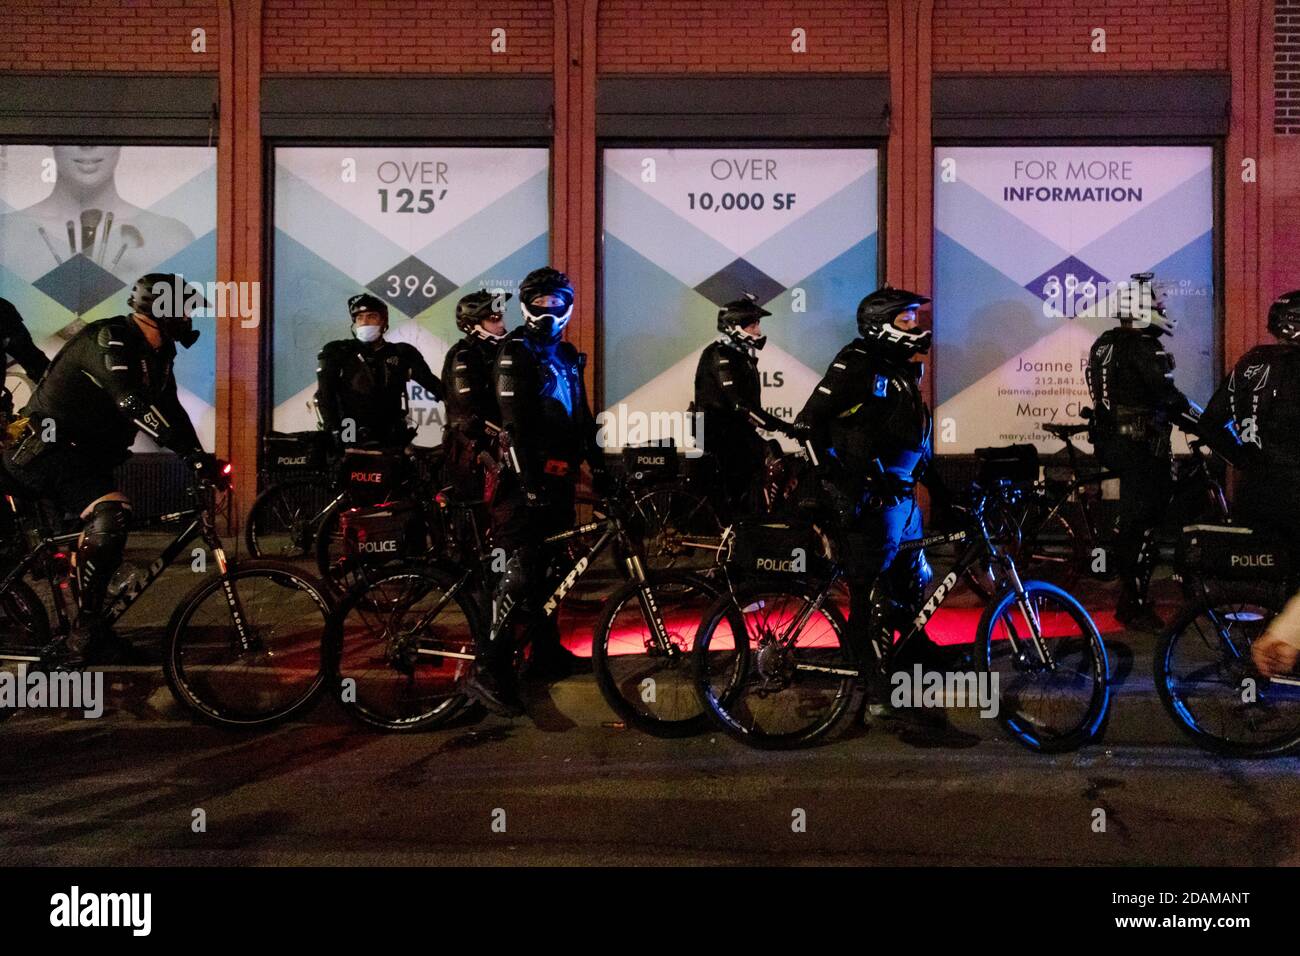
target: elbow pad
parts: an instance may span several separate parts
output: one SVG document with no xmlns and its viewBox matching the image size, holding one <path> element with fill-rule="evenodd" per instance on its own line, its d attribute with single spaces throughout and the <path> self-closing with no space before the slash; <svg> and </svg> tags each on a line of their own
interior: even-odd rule
<svg viewBox="0 0 1300 956">
<path fill-rule="evenodd" d="M 167 445 L 174 432 L 172 424 L 156 406 L 147 402 L 138 395 L 133 393 L 123 398 L 119 403 L 119 407 L 124 414 L 136 424 L 138 428 L 156 440 L 160 444 Z"/>
</svg>

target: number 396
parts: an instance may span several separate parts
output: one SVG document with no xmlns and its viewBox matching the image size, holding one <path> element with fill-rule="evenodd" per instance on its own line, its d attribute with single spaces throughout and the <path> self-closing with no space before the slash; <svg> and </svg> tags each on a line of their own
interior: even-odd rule
<svg viewBox="0 0 1300 956">
<path fill-rule="evenodd" d="M 433 298 L 437 292 L 437 287 L 432 276 L 421 285 L 418 276 L 412 274 L 404 277 L 396 274 L 392 274 L 385 278 L 389 285 L 388 298 L 396 298 L 402 295 L 415 295 L 418 288 L 421 295 L 426 298 Z"/>
</svg>

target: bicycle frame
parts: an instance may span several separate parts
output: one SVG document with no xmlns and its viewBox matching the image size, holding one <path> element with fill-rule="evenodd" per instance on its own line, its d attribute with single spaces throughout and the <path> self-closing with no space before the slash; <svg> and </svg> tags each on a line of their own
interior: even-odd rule
<svg viewBox="0 0 1300 956">
<path fill-rule="evenodd" d="M 888 598 L 888 585 L 882 574 L 872 585 L 871 604 L 873 608 L 868 637 L 876 670 L 883 672 L 892 657 L 924 630 L 925 626 L 952 593 L 961 576 L 990 557 L 1006 572 L 1017 595 L 1017 603 L 1028 625 L 1033 645 L 1044 664 L 1053 669 L 1055 665 L 1042 634 L 1041 622 L 1027 600 L 1023 585 L 1012 559 L 993 542 L 989 536 L 980 511 L 973 515 L 973 528 L 927 536 L 900 544 L 898 554 L 927 550 L 938 545 L 969 542 L 966 549 L 953 564 L 943 578 L 931 587 L 909 629 L 896 641 L 892 641 L 893 631 L 884 627 L 879 615 Z M 843 568 L 837 564 L 829 578 L 791 624 L 788 635 L 780 639 L 787 646 L 793 646 L 808 619 L 823 606 L 836 582 L 844 576 Z M 839 668 L 796 663 L 796 670 L 824 673 L 848 677 L 866 677 L 869 662 L 864 658 L 855 669 Z M 1023 654 L 1019 639 L 1013 634 L 1008 636 L 1019 655 Z"/>
<path fill-rule="evenodd" d="M 245 626 L 242 608 L 228 578 L 228 563 L 223 546 L 216 532 L 210 509 L 196 507 L 153 517 L 150 523 L 168 523 L 190 519 L 188 523 L 147 568 L 144 577 L 119 590 L 107 607 L 103 619 L 106 626 L 115 624 L 194 540 L 202 540 L 213 553 L 232 612 L 232 619 L 244 650 L 252 649 L 253 641 Z M 22 579 L 41 557 L 61 545 L 73 545 L 80 539 L 82 531 L 46 537 L 0 580 L 0 595 L 6 592 L 15 581 Z M 60 589 L 54 586 L 56 613 L 59 619 L 59 630 L 66 633 L 71 625 Z M 0 654 L 0 660 L 39 662 L 39 657 Z M 196 487 L 195 494 L 202 493 L 202 487 Z"/>
</svg>

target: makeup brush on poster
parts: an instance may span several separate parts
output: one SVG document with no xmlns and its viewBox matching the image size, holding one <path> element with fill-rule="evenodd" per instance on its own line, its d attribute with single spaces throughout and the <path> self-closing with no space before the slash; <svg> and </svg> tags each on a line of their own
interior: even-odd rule
<svg viewBox="0 0 1300 956">
<path fill-rule="evenodd" d="M 55 259 L 57 264 L 62 264 L 64 260 L 59 255 L 55 249 L 44 227 L 38 227 L 38 233 Z"/>
<path fill-rule="evenodd" d="M 81 230 L 82 251 L 89 259 L 93 257 L 96 234 L 103 217 L 102 211 L 97 209 L 87 209 L 82 211 L 80 216 Z"/>
<path fill-rule="evenodd" d="M 113 225 L 114 213 L 110 211 L 105 217 L 103 230 L 98 243 L 98 255 L 96 259 L 97 264 L 102 267 L 108 246 L 108 242 Z"/>
<path fill-rule="evenodd" d="M 77 254 L 76 233 L 74 221 L 70 219 L 66 223 L 66 227 L 70 250 L 70 256 L 74 256 Z"/>
<path fill-rule="evenodd" d="M 110 271 L 115 271 L 119 262 L 129 248 L 141 248 L 143 244 L 143 237 L 135 227 L 129 224 L 125 224 L 120 228 L 119 233 L 124 240 L 110 267 Z"/>
</svg>

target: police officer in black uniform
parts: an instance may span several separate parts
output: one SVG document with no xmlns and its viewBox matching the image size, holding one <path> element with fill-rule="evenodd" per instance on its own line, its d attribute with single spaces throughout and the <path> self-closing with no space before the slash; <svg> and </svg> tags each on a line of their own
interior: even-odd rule
<svg viewBox="0 0 1300 956">
<path fill-rule="evenodd" d="M 1100 462 L 1120 475 L 1120 519 L 1115 559 L 1123 587 L 1115 618 L 1126 627 L 1159 632 L 1164 623 L 1149 602 L 1148 589 L 1156 558 L 1155 534 L 1172 494 L 1171 420 L 1189 414 L 1190 402 L 1174 384 L 1174 358 L 1163 346 L 1161 337 L 1172 334 L 1178 322 L 1158 299 L 1150 272 L 1132 275 L 1133 283 L 1119 299 L 1120 326 L 1106 331 L 1095 341 L 1088 358 L 1087 379 L 1093 405 L 1092 437 Z"/>
<path fill-rule="evenodd" d="M 49 366 L 49 360 L 41 350 L 36 347 L 17 309 L 7 300 L 0 298 L 0 360 L 7 365 L 9 360 L 16 362 L 33 382 L 38 381 Z"/>
<path fill-rule="evenodd" d="M 757 354 L 767 342 L 761 331 L 761 320 L 773 314 L 758 305 L 753 296 L 747 294 L 742 298 L 725 304 L 718 313 L 717 326 L 720 336 L 703 350 L 696 369 L 694 411 L 702 416 L 703 433 L 698 438 L 702 449 L 712 455 L 721 475 L 724 495 L 733 514 L 743 513 L 752 498 L 752 490 L 763 469 L 766 445 L 758 429 L 790 434 L 790 426 L 764 409 L 761 400 L 762 386 Z"/>
<path fill-rule="evenodd" d="M 850 622 L 854 635 L 862 635 L 871 617 L 870 589 L 878 574 L 890 575 L 890 591 L 910 618 L 919 608 L 932 572 L 922 550 L 911 551 L 899 558 L 899 545 L 922 535 L 922 514 L 913 489 L 919 479 L 932 491 L 937 508 L 947 508 L 947 494 L 932 467 L 932 417 L 919 388 L 932 333 L 917 329 L 917 312 L 930 298 L 886 285 L 862 299 L 856 312 L 860 336 L 841 349 L 795 420 L 796 435 L 810 438 L 827 462 L 829 483 L 845 547 L 851 587 Z M 920 655 L 935 655 L 928 639 L 908 645 Z M 888 705 L 877 699 L 871 711 L 878 716 L 890 716 Z"/>
<path fill-rule="evenodd" d="M 352 443 L 398 447 L 410 441 L 414 433 L 407 420 L 407 383 L 414 380 L 437 401 L 444 399 L 442 385 L 418 350 L 410 344 L 385 341 L 384 336 L 389 324 L 387 304 L 375 296 L 364 292 L 348 299 L 348 311 L 353 323 L 353 338 L 328 342 L 318 355 L 316 404 L 325 429 L 331 433 L 340 447 Z"/>
<path fill-rule="evenodd" d="M 1244 524 L 1277 533 L 1292 546 L 1293 560 L 1300 559 L 1300 290 L 1285 293 L 1271 305 L 1266 326 L 1278 342 L 1252 348 L 1239 361 L 1200 417 L 1200 429 L 1214 448 L 1212 437 L 1230 429 L 1239 441 L 1238 449 L 1227 451 L 1242 472 L 1234 502 L 1236 515 Z"/>
<path fill-rule="evenodd" d="M 446 392 L 447 425 L 444 440 L 447 479 L 461 498 L 477 502 L 484 499 L 484 469 L 479 460 L 480 453 L 494 448 L 501 421 L 493 384 L 493 371 L 497 355 L 506 332 L 504 304 L 512 296 L 508 293 L 483 290 L 462 297 L 456 306 L 456 324 L 465 335 L 449 349 L 444 363 L 442 378 Z"/>
<path fill-rule="evenodd" d="M 588 462 L 597 495 L 607 488 L 603 453 L 598 445 L 596 424 L 588 404 L 582 372 L 586 358 L 561 337 L 574 307 L 574 291 L 566 275 L 548 267 L 530 272 L 518 289 L 524 325 L 508 334 L 498 354 L 494 371 L 494 390 L 509 443 L 509 468 L 504 471 L 491 503 L 493 543 L 508 554 L 505 570 L 494 593 L 494 623 L 479 648 L 475 671 L 466 687 L 470 695 L 498 714 L 515 715 L 522 712 L 512 666 L 518 628 L 531 625 L 530 676 L 541 679 L 564 676 L 573 670 L 573 656 L 561 646 L 554 616 L 542 623 L 540 602 L 546 597 L 547 556 L 542 539 L 573 526 L 575 487 L 581 462 Z"/>
<path fill-rule="evenodd" d="M 22 413 L 30 419 L 25 436 L 4 454 L 3 465 L 19 486 L 79 516 L 85 522 L 75 555 L 80 611 L 76 625 L 62 647 L 51 647 L 49 657 L 75 667 L 102 650 L 115 651 L 102 619 L 109 585 L 123 557 L 129 526 L 131 503 L 118 487 L 112 470 L 128 458 L 137 431 L 142 431 L 215 480 L 222 480 L 222 463 L 203 451 L 194 428 L 178 397 L 173 368 L 177 342 L 188 349 L 198 337 L 190 317 L 194 309 L 206 306 L 200 293 L 177 274 L 147 274 L 136 281 L 128 301 L 133 313 L 89 323 L 67 342 L 55 358 Z"/>
</svg>

